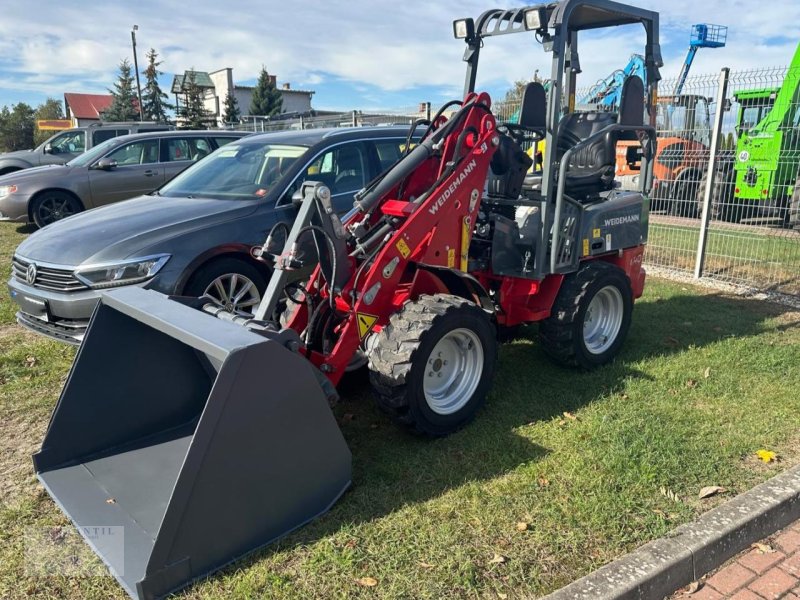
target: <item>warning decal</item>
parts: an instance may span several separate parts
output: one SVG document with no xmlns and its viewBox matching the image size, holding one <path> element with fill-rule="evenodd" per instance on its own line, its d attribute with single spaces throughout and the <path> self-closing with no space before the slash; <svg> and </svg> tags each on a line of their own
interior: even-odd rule
<svg viewBox="0 0 800 600">
<path fill-rule="evenodd" d="M 378 320 L 378 317 L 376 316 L 364 313 L 356 313 L 356 315 L 359 333 L 360 338 L 363 339 L 369 332 Z"/>
<path fill-rule="evenodd" d="M 396 247 L 404 259 L 410 255 L 410 249 L 405 240 L 401 238 L 396 244 Z"/>
</svg>

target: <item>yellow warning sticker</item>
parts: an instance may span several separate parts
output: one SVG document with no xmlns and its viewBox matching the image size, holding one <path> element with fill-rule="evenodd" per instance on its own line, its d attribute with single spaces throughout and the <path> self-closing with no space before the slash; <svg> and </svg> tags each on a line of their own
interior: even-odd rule
<svg viewBox="0 0 800 600">
<path fill-rule="evenodd" d="M 405 240 L 401 238 L 396 244 L 396 248 L 405 260 L 410 254 L 410 249 Z"/>
<path fill-rule="evenodd" d="M 379 317 L 364 313 L 356 313 L 358 327 L 359 331 L 359 335 L 362 340 L 370 331 L 377 321 Z"/>
<path fill-rule="evenodd" d="M 599 228 L 594 228 L 593 231 L 592 236 L 595 240 L 596 239 L 601 237 L 601 229 Z"/>
<path fill-rule="evenodd" d="M 583 256 L 588 256 L 589 254 L 589 240 L 584 238 L 583 243 Z"/>
<path fill-rule="evenodd" d="M 454 268 L 455 264 L 455 249 L 449 249 L 448 252 L 448 267 L 450 268 Z"/>
</svg>

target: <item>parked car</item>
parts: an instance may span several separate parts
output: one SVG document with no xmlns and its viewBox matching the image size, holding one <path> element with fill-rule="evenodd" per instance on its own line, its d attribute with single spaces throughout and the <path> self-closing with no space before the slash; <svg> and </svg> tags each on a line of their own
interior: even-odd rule
<svg viewBox="0 0 800 600">
<path fill-rule="evenodd" d="M 175 127 L 164 123 L 147 122 L 102 122 L 82 127 L 73 128 L 57 133 L 34 149 L 0 153 L 0 176 L 16 171 L 33 167 L 51 164 L 63 165 L 77 156 L 109 139 L 119 136 L 137 133 L 145 133 L 171 130 Z"/>
<path fill-rule="evenodd" d="M 225 131 L 162 131 L 152 133 L 128 135 L 112 138 L 63 165 L 53 165 L 29 169 L 0 177 L 0 220 L 31 221 L 41 227 L 85 210 L 151 192 L 201 158 L 205 157 L 217 148 L 249 134 L 245 132 Z"/>
<path fill-rule="evenodd" d="M 279 221 L 291 224 L 297 212 L 290 198 L 304 180 L 324 181 L 331 189 L 334 208 L 342 214 L 352 208 L 354 193 L 403 155 L 408 128 L 377 127 L 349 129 L 290 131 L 249 136 L 225 146 L 181 174 L 152 194 L 72 216 L 35 232 L 19 246 L 13 258 L 12 276 L 8 283 L 11 298 L 19 305 L 18 322 L 33 331 L 72 343 L 80 342 L 101 290 L 132 284 L 166 293 L 194 296 L 208 295 L 229 310 L 253 311 L 260 301 L 270 274 L 269 267 L 251 257 L 252 247 L 262 245 L 271 227 Z"/>
</svg>

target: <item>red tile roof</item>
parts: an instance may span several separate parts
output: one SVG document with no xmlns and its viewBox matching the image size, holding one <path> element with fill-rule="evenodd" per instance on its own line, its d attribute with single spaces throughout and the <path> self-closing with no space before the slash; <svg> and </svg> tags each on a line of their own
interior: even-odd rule
<svg viewBox="0 0 800 600">
<path fill-rule="evenodd" d="M 66 105 L 74 118 L 81 119 L 100 119 L 100 113 L 108 109 L 113 101 L 113 97 L 109 94 L 95 94 L 65 93 L 64 96 Z"/>
</svg>

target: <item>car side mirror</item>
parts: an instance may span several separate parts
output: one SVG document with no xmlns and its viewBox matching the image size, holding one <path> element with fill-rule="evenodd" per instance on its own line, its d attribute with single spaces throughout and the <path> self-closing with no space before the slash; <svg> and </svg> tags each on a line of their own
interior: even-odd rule
<svg viewBox="0 0 800 600">
<path fill-rule="evenodd" d="M 53 154 L 57 153 L 56 149 L 53 147 L 51 143 L 47 143 L 44 147 L 43 151 L 45 155 L 46 154 Z"/>
<path fill-rule="evenodd" d="M 105 157 L 98 160 L 95 164 L 95 168 L 101 170 L 110 171 L 116 168 L 118 164 L 116 160 L 109 158 Z"/>
</svg>

